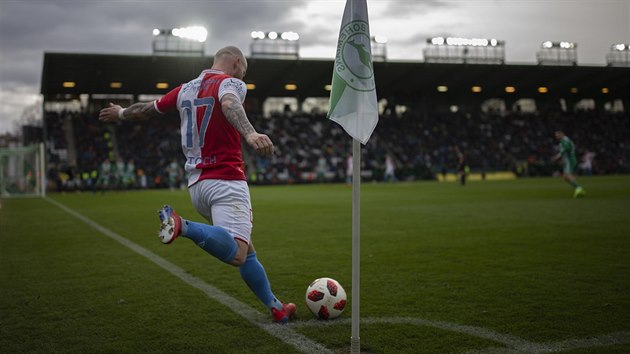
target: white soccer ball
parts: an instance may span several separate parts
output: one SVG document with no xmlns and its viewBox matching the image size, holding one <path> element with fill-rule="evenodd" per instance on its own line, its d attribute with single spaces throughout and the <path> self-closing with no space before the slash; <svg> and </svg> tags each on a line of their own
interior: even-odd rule
<svg viewBox="0 0 630 354">
<path fill-rule="evenodd" d="M 309 309 L 317 318 L 325 320 L 337 318 L 343 311 L 346 305 L 347 301 L 346 293 L 342 286 L 336 280 L 329 278 L 320 278 L 313 281 L 308 287 L 306 291 L 306 304 Z"/>
</svg>

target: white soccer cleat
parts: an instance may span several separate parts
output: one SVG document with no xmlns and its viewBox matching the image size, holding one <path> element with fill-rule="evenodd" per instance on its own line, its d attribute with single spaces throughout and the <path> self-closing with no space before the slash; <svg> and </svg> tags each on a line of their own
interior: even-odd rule
<svg viewBox="0 0 630 354">
<path fill-rule="evenodd" d="M 162 243 L 169 244 L 175 240 L 181 233 L 181 219 L 175 212 L 172 207 L 168 205 L 164 205 L 162 209 L 158 210 L 158 214 L 161 223 L 158 232 L 158 237 Z"/>
</svg>

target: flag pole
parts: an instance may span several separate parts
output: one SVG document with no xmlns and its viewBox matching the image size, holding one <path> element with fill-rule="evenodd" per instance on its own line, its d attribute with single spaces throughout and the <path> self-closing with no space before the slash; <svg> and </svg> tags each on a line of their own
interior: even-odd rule
<svg viewBox="0 0 630 354">
<path fill-rule="evenodd" d="M 351 353 L 356 354 L 360 353 L 360 338 L 359 333 L 360 311 L 360 194 L 361 172 L 361 144 L 358 140 L 353 138 L 353 145 L 352 156 L 353 166 L 352 189 L 352 315 L 351 338 Z"/>
</svg>

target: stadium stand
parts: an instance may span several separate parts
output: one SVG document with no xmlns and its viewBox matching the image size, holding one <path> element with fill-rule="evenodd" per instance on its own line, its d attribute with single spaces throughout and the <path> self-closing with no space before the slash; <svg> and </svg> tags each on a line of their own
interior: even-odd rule
<svg viewBox="0 0 630 354">
<path fill-rule="evenodd" d="M 553 175 L 558 166 L 549 161 L 555 152 L 554 130 L 563 129 L 576 142 L 579 155 L 589 154 L 595 157 L 587 174 L 630 173 L 630 120 L 627 110 L 630 94 L 630 70 L 626 68 L 594 67 L 546 67 L 515 65 L 472 65 L 375 62 L 380 97 L 388 100 L 374 134 L 362 152 L 362 175 L 366 180 L 383 181 L 386 155 L 392 156 L 396 164 L 396 180 L 434 179 L 455 171 L 457 159 L 454 149 L 456 145 L 464 152 L 470 170 L 481 175 L 495 171 L 510 171 L 519 176 Z M 108 188 L 168 187 L 169 162 L 182 160 L 179 132 L 179 118 L 175 115 L 148 122 L 122 122 L 115 125 L 105 125 L 98 122 L 97 113 L 102 106 L 121 97 L 128 103 L 140 100 L 142 94 L 158 97 L 169 89 L 157 89 L 151 78 L 170 83 L 170 87 L 187 80 L 212 61 L 208 58 L 176 58 L 46 53 L 41 90 L 47 103 L 79 98 L 80 94 L 89 95 L 88 103 L 81 112 L 48 111 L 45 115 L 45 131 L 51 180 L 56 180 L 59 189 L 70 188 L 94 189 L 103 163 L 107 158 L 113 165 L 134 162 L 136 175 L 132 183 L 108 183 Z M 331 182 L 346 182 L 346 162 L 351 150 L 351 140 L 337 124 L 326 119 L 324 114 L 287 109 L 280 112 L 263 114 L 262 104 L 266 98 L 288 96 L 287 92 L 273 87 L 274 82 L 295 81 L 300 89 L 293 95 L 303 102 L 306 97 L 327 97 L 324 85 L 329 79 L 332 65 L 330 61 L 276 60 L 255 59 L 250 62 L 248 81 L 256 84 L 256 89 L 249 92 L 245 107 L 256 129 L 269 135 L 276 145 L 277 153 L 270 160 L 253 155 L 245 148 L 244 156 L 248 178 L 252 184 Z M 551 87 L 549 94 L 534 96 L 536 110 L 521 110 L 518 103 L 520 99 L 530 98 L 542 81 Z M 112 94 L 102 94 L 112 77 L 123 82 L 128 91 Z M 483 102 L 497 97 L 505 103 L 505 109 L 482 109 Z M 82 78 L 71 88 L 62 87 L 65 77 Z M 508 95 L 503 89 L 507 82 L 519 88 L 516 94 Z M 449 84 L 448 95 L 434 90 L 438 83 Z M 485 88 L 482 94 L 471 94 L 470 88 L 475 83 Z M 584 110 L 576 102 L 590 99 L 594 103 Z M 609 109 L 613 100 L 620 101 L 625 109 Z M 165 69 L 177 66 L 185 61 L 184 70 L 174 72 Z M 555 103 L 565 99 L 565 108 Z"/>
<path fill-rule="evenodd" d="M 424 116 L 410 113 L 399 116 L 382 116 L 372 138 L 363 151 L 363 177 L 367 180 L 383 181 L 385 154 L 393 155 L 396 165 L 397 180 L 435 179 L 437 174 L 455 171 L 456 163 L 454 146 L 458 145 L 465 153 L 472 172 L 512 171 L 520 176 L 537 176 L 550 175 L 557 170 L 557 165 L 549 161 L 556 147 L 552 132 L 560 127 L 579 143 L 578 150 L 580 157 L 587 151 L 596 153 L 592 174 L 630 173 L 630 122 L 625 114 L 585 111 L 574 113 L 518 113 L 498 114 L 444 113 Z M 255 184 L 330 182 L 345 182 L 345 161 L 351 150 L 351 141 L 336 123 L 327 120 L 323 114 L 288 112 L 275 114 L 268 118 L 257 115 L 250 116 L 257 130 L 269 135 L 276 144 L 277 153 L 269 159 L 256 156 L 246 149 L 244 158 L 250 181 Z M 136 167 L 147 175 L 148 187 L 167 187 L 164 183 L 155 182 L 168 180 L 166 167 L 172 159 L 182 161 L 178 118 L 171 116 L 148 123 L 122 122 L 110 129 L 97 121 L 94 114 L 69 114 L 74 126 L 77 149 L 77 174 L 99 170 L 100 163 L 106 159 L 113 161 L 119 158 L 126 162 L 135 161 Z M 68 175 L 69 166 L 60 170 Z M 117 146 L 107 146 L 114 141 Z"/>
</svg>

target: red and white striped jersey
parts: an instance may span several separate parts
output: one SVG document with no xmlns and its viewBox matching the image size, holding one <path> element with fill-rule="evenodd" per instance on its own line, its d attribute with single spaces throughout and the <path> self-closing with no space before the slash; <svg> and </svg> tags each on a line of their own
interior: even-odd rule
<svg viewBox="0 0 630 354">
<path fill-rule="evenodd" d="M 204 71 L 195 79 L 177 87 L 153 103 L 157 111 L 163 113 L 177 109 L 181 119 L 181 135 L 182 149 L 186 158 L 185 169 L 189 174 L 188 187 L 203 179 L 245 180 L 244 165 L 242 157 L 240 133 L 228 122 L 223 113 L 220 101 L 225 94 L 231 93 L 244 102 L 247 91 L 245 83 L 218 70 L 209 69 Z"/>
</svg>

